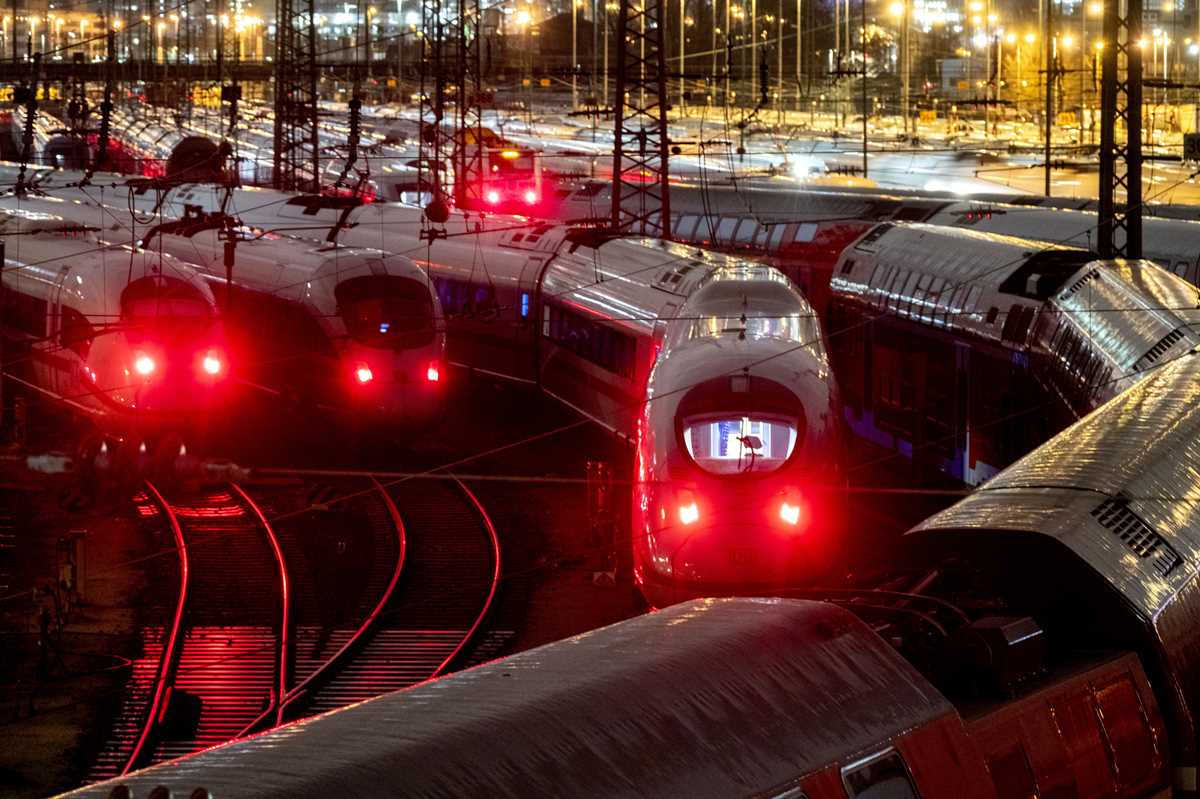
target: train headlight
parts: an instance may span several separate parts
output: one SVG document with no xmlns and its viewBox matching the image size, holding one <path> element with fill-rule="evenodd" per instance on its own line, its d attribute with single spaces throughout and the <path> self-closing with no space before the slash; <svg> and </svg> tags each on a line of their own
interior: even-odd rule
<svg viewBox="0 0 1200 799">
<path fill-rule="evenodd" d="M 534 190 L 530 189 L 525 191 L 523 196 L 526 204 L 531 205 L 535 205 L 538 201 L 538 195 Z"/>
<path fill-rule="evenodd" d="M 784 501 L 780 507 L 780 518 L 785 522 L 794 526 L 799 523 L 801 515 L 801 508 L 798 504 L 794 504 Z"/>
<path fill-rule="evenodd" d="M 426 372 L 426 380 L 429 382 L 438 382 L 440 379 L 440 371 L 438 363 L 435 361 L 429 363 Z"/>
<path fill-rule="evenodd" d="M 366 384 L 372 381 L 374 376 L 372 371 L 368 365 L 364 363 L 359 363 L 355 370 L 355 379 L 361 384 Z"/>
<path fill-rule="evenodd" d="M 154 373 L 156 369 L 156 364 L 153 358 L 145 353 L 140 352 L 136 354 L 134 361 L 134 369 L 137 374 L 143 377 L 148 377 Z"/>
<path fill-rule="evenodd" d="M 495 190 L 489 190 L 485 196 L 487 202 L 492 205 L 496 205 L 501 201 L 501 196 L 499 192 Z"/>
</svg>

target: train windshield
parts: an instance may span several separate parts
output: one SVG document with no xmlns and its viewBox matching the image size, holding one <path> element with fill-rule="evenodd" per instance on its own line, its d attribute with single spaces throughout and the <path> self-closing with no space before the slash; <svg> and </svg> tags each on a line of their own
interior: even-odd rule
<svg viewBox="0 0 1200 799">
<path fill-rule="evenodd" d="M 688 453 L 696 464 L 709 473 L 724 474 L 765 473 L 777 470 L 792 456 L 797 440 L 797 425 L 795 421 L 776 417 L 724 416 L 686 419 L 683 426 L 683 436 Z"/>
<path fill-rule="evenodd" d="M 339 313 L 352 340 L 366 346 L 381 348 L 406 348 L 424 346 L 434 339 L 433 305 L 430 290 L 423 282 L 409 278 L 390 275 L 372 275 L 353 278 L 340 283 L 335 290 Z"/>
<path fill-rule="evenodd" d="M 200 334 L 214 323 L 213 307 L 205 296 L 195 287 L 184 281 L 167 277 L 156 276 L 134 280 L 121 295 L 121 317 L 131 339 L 150 338 L 159 343 L 185 342 Z"/>
</svg>

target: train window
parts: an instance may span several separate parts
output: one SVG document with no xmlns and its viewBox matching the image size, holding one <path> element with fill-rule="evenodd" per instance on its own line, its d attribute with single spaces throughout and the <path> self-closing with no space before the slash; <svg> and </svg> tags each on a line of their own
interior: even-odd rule
<svg viewBox="0 0 1200 799">
<path fill-rule="evenodd" d="M 741 219 L 737 217 L 722 217 L 717 227 L 717 233 L 716 238 L 718 244 L 728 244 L 732 241 L 734 232 Z"/>
<path fill-rule="evenodd" d="M 445 278 L 434 278 L 434 284 L 444 313 L 450 317 L 472 315 L 496 309 L 497 303 L 494 286 L 488 285 L 476 285 L 463 281 Z"/>
<path fill-rule="evenodd" d="M 59 334 L 59 344 L 62 348 L 71 350 L 86 360 L 95 335 L 95 331 L 89 320 L 80 312 L 68 306 L 62 306 L 61 310 Z"/>
<path fill-rule="evenodd" d="M 900 292 L 898 300 L 900 307 L 905 309 L 910 316 L 912 311 L 912 302 L 915 296 L 917 286 L 922 276 L 918 273 L 913 272 L 909 274 L 908 278 Z"/>
<path fill-rule="evenodd" d="M 636 340 L 631 336 L 557 305 L 545 305 L 546 318 L 543 330 L 545 336 L 576 355 L 592 362 L 611 372 L 627 378 L 632 378 L 635 372 L 636 350 Z"/>
<path fill-rule="evenodd" d="M 757 221 L 753 220 L 747 219 L 738 227 L 735 237 L 735 242 L 743 245 L 748 245 L 752 243 L 762 227 Z"/>
<path fill-rule="evenodd" d="M 351 278 L 338 284 L 334 290 L 338 311 L 351 338 L 365 346 L 390 348 L 421 346 L 433 340 L 433 304 L 426 284 L 410 278 L 392 275 L 372 275 Z"/>
<path fill-rule="evenodd" d="M 1026 752 L 1019 744 L 987 760 L 987 766 L 996 790 L 998 799 L 1037 799 L 1038 789 Z"/>
<path fill-rule="evenodd" d="M 841 270 L 841 274 L 848 274 L 854 269 L 855 265 L 855 260 L 851 258 L 847 258 Z"/>
<path fill-rule="evenodd" d="M 688 454 L 701 469 L 714 474 L 736 474 L 772 472 L 778 469 L 791 457 L 796 445 L 798 431 L 795 420 L 743 416 L 714 418 L 709 416 L 685 419 L 683 425 L 683 436 Z"/>
<path fill-rule="evenodd" d="M 799 243 L 809 243 L 814 240 L 819 226 L 815 223 L 800 223 L 792 240 Z"/>
<path fill-rule="evenodd" d="M 785 232 L 788 226 L 787 224 L 774 224 L 769 227 L 770 233 L 767 242 L 767 249 L 771 251 L 777 251 L 781 244 Z"/>
<path fill-rule="evenodd" d="M 701 219 L 699 216 L 688 214 L 681 217 L 673 233 L 674 238 L 685 241 L 695 241 L 696 229 Z"/>
<path fill-rule="evenodd" d="M 1178 261 L 1175 266 L 1174 272 L 1177 276 L 1184 277 L 1186 274 L 1188 266 L 1188 262 L 1184 261 Z"/>
<path fill-rule="evenodd" d="M 184 281 L 173 278 L 156 276 L 137 279 L 130 283 L 121 294 L 121 319 L 133 323 L 125 332 L 133 341 L 140 337 L 153 335 L 161 341 L 164 337 L 178 343 L 196 335 L 197 330 L 211 325 L 212 307 L 199 290 Z"/>
<path fill-rule="evenodd" d="M 850 799 L 918 799 L 919 795 L 911 779 L 904 761 L 899 752 L 894 749 L 889 749 L 842 768 L 842 780 Z"/>
<path fill-rule="evenodd" d="M 772 228 L 764 224 L 760 223 L 757 227 L 751 244 L 756 250 L 761 250 L 765 249 L 767 238 Z"/>
</svg>

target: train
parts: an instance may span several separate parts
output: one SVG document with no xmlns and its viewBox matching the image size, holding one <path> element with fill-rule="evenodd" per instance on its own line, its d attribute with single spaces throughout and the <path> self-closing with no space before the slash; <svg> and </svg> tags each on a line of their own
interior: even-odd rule
<svg viewBox="0 0 1200 799">
<path fill-rule="evenodd" d="M 100 446 L 105 438 L 129 444 L 135 450 L 162 446 L 178 448 L 180 442 L 205 440 L 215 432 L 228 401 L 230 361 L 224 327 L 211 290 L 191 266 L 165 254 L 111 242 L 71 221 L 20 207 L 5 207 L 0 213 L 4 236 L 4 264 L 0 276 L 6 376 L 86 420 L 85 446 Z"/>
<path fill-rule="evenodd" d="M 410 255 L 431 280 L 445 317 L 447 364 L 533 386 L 632 443 L 639 486 L 632 499 L 634 577 L 643 596 L 655 607 L 705 593 L 742 591 L 807 581 L 835 567 L 843 553 L 843 428 L 838 397 L 818 319 L 811 306 L 777 269 L 653 239 L 596 236 L 596 231 L 533 223 L 521 218 L 454 214 L 437 235 L 429 236 L 421 208 L 396 204 L 349 205 L 341 198 L 246 189 L 235 191 L 227 209 L 260 235 L 287 234 Z M 101 212 L 129 220 L 124 201 L 148 213 L 156 202 L 155 192 L 115 194 L 106 210 L 91 196 L 69 188 L 53 191 L 61 206 L 86 219 Z M 187 185 L 170 192 L 160 211 L 167 218 L 222 209 L 224 192 L 211 186 Z"/>
</svg>

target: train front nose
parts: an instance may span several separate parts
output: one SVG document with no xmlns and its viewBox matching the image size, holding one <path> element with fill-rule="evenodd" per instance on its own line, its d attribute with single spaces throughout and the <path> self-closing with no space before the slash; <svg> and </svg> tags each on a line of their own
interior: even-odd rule
<svg viewBox="0 0 1200 799">
<path fill-rule="evenodd" d="M 654 604 L 668 604 L 692 597 L 763 592 L 813 584 L 829 573 L 838 541 L 827 490 L 770 481 L 733 487 L 709 483 L 666 489 L 656 515 L 660 527 L 648 536 L 641 578 L 644 585 L 660 599 Z"/>
</svg>

